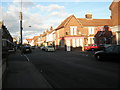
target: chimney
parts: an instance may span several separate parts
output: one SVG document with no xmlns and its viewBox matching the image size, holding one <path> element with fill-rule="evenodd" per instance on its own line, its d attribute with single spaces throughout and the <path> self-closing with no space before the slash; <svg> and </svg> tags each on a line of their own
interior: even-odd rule
<svg viewBox="0 0 120 90">
<path fill-rule="evenodd" d="M 87 13 L 85 16 L 86 19 L 92 19 L 92 14 L 91 13 Z"/>
<path fill-rule="evenodd" d="M 50 28 L 50 31 L 54 30 L 53 29 L 52 25 Z"/>
</svg>

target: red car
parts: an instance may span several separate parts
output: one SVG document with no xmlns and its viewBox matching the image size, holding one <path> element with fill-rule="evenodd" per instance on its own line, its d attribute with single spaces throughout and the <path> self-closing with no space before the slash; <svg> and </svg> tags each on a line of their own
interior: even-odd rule
<svg viewBox="0 0 120 90">
<path fill-rule="evenodd" d="M 100 45 L 99 46 L 96 44 L 89 44 L 88 46 L 84 46 L 84 50 L 86 51 L 90 51 L 91 49 L 91 51 L 100 50 L 104 48 L 104 46 Z"/>
</svg>

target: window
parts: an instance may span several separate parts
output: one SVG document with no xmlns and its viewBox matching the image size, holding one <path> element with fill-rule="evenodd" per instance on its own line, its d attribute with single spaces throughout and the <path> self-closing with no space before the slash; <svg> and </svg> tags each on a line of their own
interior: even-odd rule
<svg viewBox="0 0 120 90">
<path fill-rule="evenodd" d="M 119 49 L 116 45 L 113 50 L 113 53 L 118 53 L 118 49 Z"/>
<path fill-rule="evenodd" d="M 118 46 L 118 52 L 120 55 L 120 46 Z"/>
<path fill-rule="evenodd" d="M 66 32 L 66 35 L 68 35 L 68 32 Z"/>
<path fill-rule="evenodd" d="M 70 31 L 71 35 L 77 35 L 77 26 L 70 26 Z"/>
<path fill-rule="evenodd" d="M 89 34 L 94 34 L 94 27 L 88 27 L 88 30 Z"/>
<path fill-rule="evenodd" d="M 109 46 L 111 47 L 106 48 L 106 52 L 111 53 L 109 52 L 113 52 L 114 46 Z"/>
</svg>

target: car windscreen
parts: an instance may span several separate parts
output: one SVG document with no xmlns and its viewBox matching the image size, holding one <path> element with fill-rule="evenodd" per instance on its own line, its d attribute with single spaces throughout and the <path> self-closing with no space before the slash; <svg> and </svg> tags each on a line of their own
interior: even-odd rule
<svg viewBox="0 0 120 90">
<path fill-rule="evenodd" d="M 53 46 L 46 46 L 49 48 L 53 48 Z"/>
</svg>

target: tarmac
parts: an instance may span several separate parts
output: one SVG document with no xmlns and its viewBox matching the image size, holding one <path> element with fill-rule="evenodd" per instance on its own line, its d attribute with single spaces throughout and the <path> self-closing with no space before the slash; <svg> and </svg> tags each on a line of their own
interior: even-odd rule
<svg viewBox="0 0 120 90">
<path fill-rule="evenodd" d="M 30 61 L 29 62 L 23 54 L 22 56 L 20 52 L 19 49 L 16 53 L 12 54 L 9 55 L 8 60 L 8 66 L 5 73 L 2 83 L 2 89 L 11 88 L 52 88 L 52 87 L 42 75 Z"/>
<path fill-rule="evenodd" d="M 41 72 L 39 72 L 35 66 L 30 62 L 28 58 L 27 59 L 23 53 L 22 56 L 20 50 L 17 50 L 16 53 L 11 53 L 8 58 L 8 66 L 4 75 L 4 77 L 2 83 L 2 89 L 13 88 L 53 88 L 47 80 L 43 77 Z M 93 56 L 93 52 L 91 53 L 92 52 L 81 51 L 81 53 L 80 51 L 81 55 L 88 56 Z"/>
</svg>

